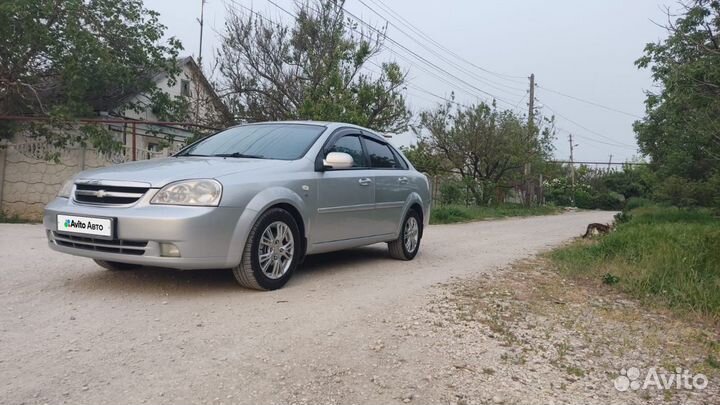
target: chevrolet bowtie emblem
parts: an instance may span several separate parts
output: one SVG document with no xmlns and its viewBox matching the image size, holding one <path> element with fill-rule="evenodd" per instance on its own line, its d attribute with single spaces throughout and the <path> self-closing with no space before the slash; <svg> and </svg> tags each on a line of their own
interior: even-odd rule
<svg viewBox="0 0 720 405">
<path fill-rule="evenodd" d="M 106 191 L 101 189 L 96 192 L 96 197 L 99 198 L 104 198 L 106 195 Z"/>
</svg>

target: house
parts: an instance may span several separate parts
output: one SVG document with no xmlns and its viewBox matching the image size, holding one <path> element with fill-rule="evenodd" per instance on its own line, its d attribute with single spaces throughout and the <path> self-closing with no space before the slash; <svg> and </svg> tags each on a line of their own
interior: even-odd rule
<svg viewBox="0 0 720 405">
<path fill-rule="evenodd" d="M 170 99 L 185 98 L 188 103 L 188 117 L 186 121 L 202 125 L 209 128 L 220 128 L 230 122 L 232 117 L 229 110 L 221 100 L 198 65 L 192 57 L 188 56 L 177 60 L 180 71 L 175 80 L 170 81 L 167 72 L 159 72 L 152 78 L 158 89 L 168 95 Z M 116 106 L 108 106 L 103 110 L 98 111 L 99 115 L 115 119 L 119 118 L 128 120 L 128 124 L 113 124 L 109 126 L 112 131 L 117 133 L 117 138 L 125 145 L 130 147 L 133 143 L 131 125 L 132 121 L 165 121 L 153 111 L 148 94 L 129 94 Z M 195 128 L 172 125 L 159 125 L 137 124 L 135 129 L 134 144 L 138 151 L 157 152 L 169 144 L 178 146 L 185 143 L 187 139 L 193 137 Z M 127 105 L 134 105 L 142 106 L 140 111 L 127 108 Z"/>
</svg>

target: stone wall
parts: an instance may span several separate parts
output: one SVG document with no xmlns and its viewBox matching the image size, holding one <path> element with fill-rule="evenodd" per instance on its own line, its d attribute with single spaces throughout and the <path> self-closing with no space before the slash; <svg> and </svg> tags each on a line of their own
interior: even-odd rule
<svg viewBox="0 0 720 405">
<path fill-rule="evenodd" d="M 22 142 L 22 143 L 0 145 L 0 210 L 7 216 L 14 216 L 31 221 L 42 221 L 43 207 L 54 198 L 64 183 L 82 170 L 103 167 L 131 160 L 128 149 L 110 155 L 97 152 L 96 150 L 77 147 L 54 150 L 45 143 Z M 166 156 L 168 152 L 152 152 L 144 150 L 138 150 L 137 156 L 161 157 Z M 58 161 L 45 159 L 51 154 L 58 154 Z"/>
</svg>

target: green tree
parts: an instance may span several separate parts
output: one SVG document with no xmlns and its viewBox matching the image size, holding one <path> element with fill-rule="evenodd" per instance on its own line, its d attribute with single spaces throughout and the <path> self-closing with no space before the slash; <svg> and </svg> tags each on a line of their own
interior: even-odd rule
<svg viewBox="0 0 720 405">
<path fill-rule="evenodd" d="M 426 173 L 432 176 L 446 174 L 451 171 L 451 169 L 445 160 L 433 148 L 427 140 L 420 138 L 416 143 L 409 146 L 401 146 L 400 148 L 404 154 L 418 171 Z"/>
<path fill-rule="evenodd" d="M 660 91 L 647 93 L 645 118 L 635 123 L 635 130 L 641 151 L 651 157 L 652 168 L 657 172 L 659 178 L 669 181 L 667 195 L 674 195 L 673 200 L 701 204 L 711 204 L 713 199 L 720 197 L 717 190 L 715 194 L 703 192 L 693 196 L 697 183 L 703 183 L 718 175 L 720 168 L 720 0 L 693 0 L 681 4 L 683 11 L 679 18 L 667 24 L 668 38 L 658 43 L 647 44 L 644 55 L 636 63 L 639 68 L 649 68 Z M 683 185 L 694 185 L 682 191 Z M 676 197 L 683 194 L 683 198 Z"/>
<path fill-rule="evenodd" d="M 436 162 L 439 158 L 443 163 L 432 163 L 436 167 L 444 167 L 458 174 L 468 188 L 477 204 L 486 204 L 492 201 L 498 188 L 507 188 L 521 181 L 525 175 L 525 165 L 529 163 L 539 167 L 549 155 L 551 148 L 552 129 L 536 123 L 529 128 L 526 119 L 510 111 L 498 110 L 496 106 L 483 103 L 470 106 L 460 106 L 453 102 L 448 102 L 421 114 L 421 125 L 414 130 L 425 150 L 423 157 L 428 161 Z M 423 162 L 413 163 L 419 165 Z"/>
<path fill-rule="evenodd" d="M 357 124 L 383 132 L 401 132 L 406 129 L 410 115 L 404 96 L 406 75 L 396 63 L 383 63 L 378 75 L 370 74 L 365 65 L 380 51 L 384 38 L 384 31 L 377 29 L 363 30 L 344 17 L 343 1 L 325 0 L 299 3 L 296 17 L 292 25 L 286 25 L 280 21 L 274 21 L 251 12 L 245 14 L 232 9 L 227 21 L 223 45 L 218 55 L 220 71 L 225 78 L 231 107 L 236 117 L 246 121 L 301 119 L 340 121 Z"/>
<path fill-rule="evenodd" d="M 608 173 L 604 173 L 601 177 L 602 182 L 608 191 L 612 191 L 623 195 L 625 199 L 636 197 L 641 197 L 645 198 L 649 197 L 654 184 L 654 177 L 646 165 L 635 165 L 625 164 L 622 170 L 614 171 Z"/>
<path fill-rule="evenodd" d="M 164 26 L 158 21 L 158 13 L 144 8 L 142 0 L 3 0 L 0 4 L 0 115 L 25 115 L 51 117 L 55 121 L 49 125 L 34 125 L 30 128 L 34 134 L 46 136 L 50 142 L 60 146 L 73 141 L 86 141 L 83 137 L 71 138 L 72 131 L 67 131 L 60 122 L 95 115 L 95 111 L 115 106 L 131 93 L 142 93 L 148 96 L 150 104 L 158 104 L 159 111 L 171 114 L 170 108 L 181 109 L 182 105 L 168 101 L 156 87 L 153 77 L 160 72 L 168 72 L 171 82 L 179 71 L 175 62 L 182 44 L 173 37 L 163 42 Z M 84 135 L 92 134 L 93 142 L 102 144 L 108 140 L 96 131 L 80 131 Z M 0 129 L 0 135 L 7 137 L 20 128 L 6 124 Z M 147 106 L 125 105 L 129 109 L 139 109 Z"/>
</svg>

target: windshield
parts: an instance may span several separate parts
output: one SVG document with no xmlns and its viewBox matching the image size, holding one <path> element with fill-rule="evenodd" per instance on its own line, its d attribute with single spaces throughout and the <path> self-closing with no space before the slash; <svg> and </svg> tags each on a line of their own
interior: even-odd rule
<svg viewBox="0 0 720 405">
<path fill-rule="evenodd" d="M 176 156 L 216 156 L 236 158 L 277 159 L 286 160 L 293 160 L 301 158 L 309 149 L 325 129 L 325 126 L 301 124 L 256 124 L 235 127 L 219 133 L 197 143 L 189 147 Z"/>
</svg>

